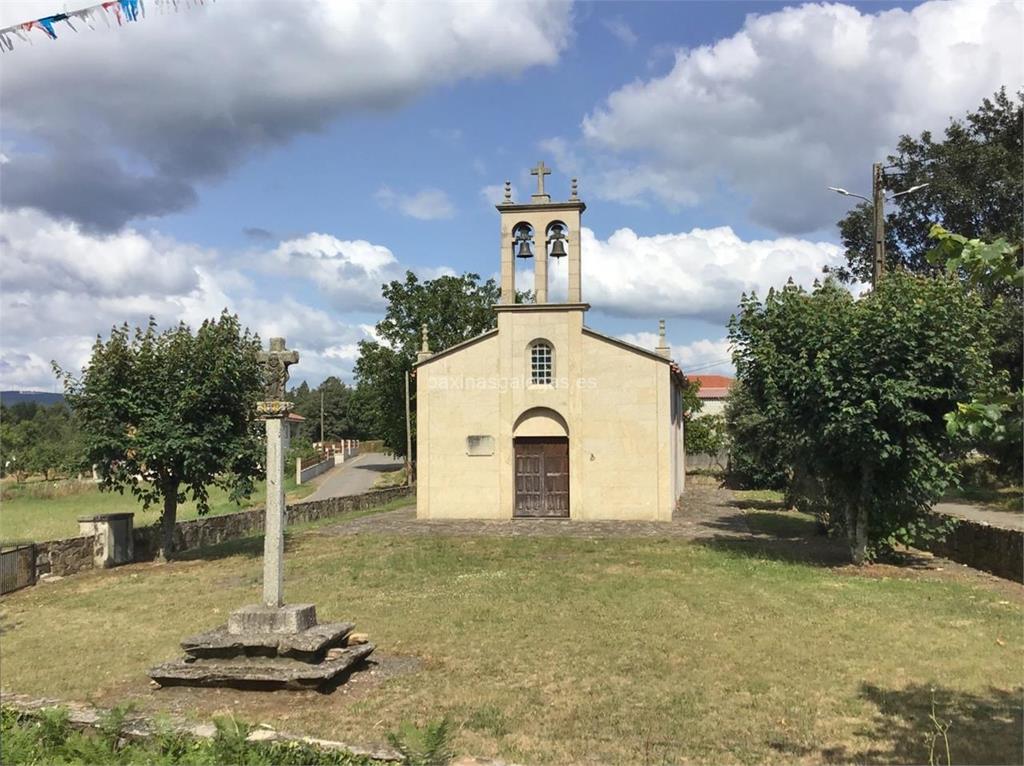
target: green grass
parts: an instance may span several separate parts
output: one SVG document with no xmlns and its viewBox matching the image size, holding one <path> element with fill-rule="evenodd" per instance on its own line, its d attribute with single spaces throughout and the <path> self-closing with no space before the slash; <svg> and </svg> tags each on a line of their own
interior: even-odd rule
<svg viewBox="0 0 1024 766">
<path fill-rule="evenodd" d="M 95 730 L 79 731 L 70 725 L 66 711 L 60 708 L 47 709 L 32 717 L 19 715 L 12 709 L 3 707 L 0 711 L 0 758 L 8 766 L 38 764 L 145 764 L 151 766 L 178 764 L 220 766 L 224 764 L 261 764 L 315 766 L 373 766 L 381 762 L 339 751 L 327 751 L 297 742 L 280 742 L 262 743 L 245 741 L 251 728 L 232 718 L 221 718 L 216 721 L 216 734 L 210 739 L 202 739 L 172 731 L 169 727 L 146 740 L 134 740 L 121 736 L 131 723 L 125 708 L 112 709 L 102 716 Z"/>
<path fill-rule="evenodd" d="M 748 550 L 669 539 L 410 537 L 370 534 L 331 536 L 319 529 L 291 530 L 286 555 L 286 595 L 291 602 L 314 602 L 322 620 L 352 619 L 377 645 L 378 671 L 331 695 L 149 689 L 145 668 L 179 655 L 181 637 L 211 628 L 258 594 L 261 561 L 248 550 L 229 556 L 97 571 L 11 594 L 0 603 L 5 691 L 113 704 L 127 700 L 150 712 L 174 708 L 205 719 L 228 710 L 244 720 L 270 723 L 282 730 L 360 743 L 380 742 L 403 721 L 450 720 L 457 751 L 527 763 L 727 763 L 926 762 L 932 695 L 939 720 L 947 721 L 954 762 L 1021 763 L 1021 697 L 1024 678 L 1024 596 L 1017 585 L 955 579 L 950 572 L 914 572 L 881 567 L 860 571 L 789 562 Z"/>
<path fill-rule="evenodd" d="M 106 513 L 135 512 L 134 526 L 144 526 L 157 523 L 161 511 L 155 505 L 144 511 L 140 503 L 127 491 L 123 494 L 99 491 L 94 485 L 82 486 L 76 493 L 47 497 L 7 485 L 0 506 L 0 540 L 39 541 L 76 536 L 78 532 L 77 517 Z M 232 513 L 254 505 L 262 505 L 265 495 L 265 484 L 259 481 L 251 498 L 240 505 L 231 501 L 226 491 L 216 487 L 210 488 L 210 515 L 218 515 Z M 293 477 L 287 477 L 284 485 L 290 501 L 309 495 L 315 488 L 312 484 L 296 485 Z M 199 516 L 194 502 L 186 502 L 178 507 L 177 520 L 187 520 Z"/>
</svg>

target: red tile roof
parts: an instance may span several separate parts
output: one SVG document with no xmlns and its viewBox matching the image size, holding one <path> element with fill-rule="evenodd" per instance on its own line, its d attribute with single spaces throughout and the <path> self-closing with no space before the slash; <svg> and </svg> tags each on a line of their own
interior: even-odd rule
<svg viewBox="0 0 1024 766">
<path fill-rule="evenodd" d="M 726 397 L 735 379 L 727 376 L 712 374 L 690 374 L 686 377 L 692 381 L 696 381 L 700 382 L 700 388 L 698 391 L 698 398 L 703 399 L 720 399 Z"/>
</svg>

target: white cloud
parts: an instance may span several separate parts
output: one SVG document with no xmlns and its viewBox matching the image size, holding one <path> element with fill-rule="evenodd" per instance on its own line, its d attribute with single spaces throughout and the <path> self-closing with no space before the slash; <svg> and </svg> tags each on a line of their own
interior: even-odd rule
<svg viewBox="0 0 1024 766">
<path fill-rule="evenodd" d="M 392 252 L 386 247 L 362 240 L 346 241 L 327 234 L 313 233 L 305 236 L 281 242 L 270 254 L 272 260 L 289 274 L 313 281 L 340 311 L 372 310 L 382 307 L 381 286 L 388 281 L 401 278 L 405 271 Z"/>
<path fill-rule="evenodd" d="M 602 20 L 603 26 L 617 39 L 622 43 L 628 47 L 634 46 L 638 40 L 638 36 L 621 16 Z"/>
<path fill-rule="evenodd" d="M 350 379 L 359 341 L 373 336 L 363 317 L 347 315 L 379 304 L 380 282 L 401 270 L 393 254 L 386 248 L 363 241 L 349 242 L 316 233 L 284 242 L 272 251 L 247 255 L 249 260 L 292 273 L 300 293 L 287 291 L 269 297 L 247 276 L 226 266 L 224 255 L 160 235 L 128 229 L 113 235 L 89 234 L 70 221 L 55 219 L 36 211 L 1 211 L 0 220 L 5 278 L 0 300 L 2 335 L 0 342 L 0 388 L 53 390 L 55 383 L 49 360 L 56 360 L 63 368 L 76 373 L 84 364 L 97 334 L 106 337 L 114 324 L 144 325 L 152 314 L 164 328 L 182 320 L 194 327 L 226 308 L 240 316 L 241 322 L 264 337 L 283 336 L 302 356 L 294 376 L 316 380 L 331 374 Z M 332 309 L 309 304 L 310 282 L 335 303 Z"/>
<path fill-rule="evenodd" d="M 825 192 L 826 184 L 861 189 L 869 185 L 870 165 L 892 150 L 900 134 L 942 129 L 950 118 L 973 110 L 1003 84 L 1014 91 L 1024 83 L 1024 59 L 1019 35 L 1024 25 L 1024 6 L 1019 3 L 953 0 L 867 14 L 842 4 L 808 4 L 748 18 L 739 32 L 714 44 L 676 51 L 674 64 L 667 74 L 620 88 L 582 121 L 585 144 L 593 154 L 592 186 L 601 197 L 626 201 L 650 196 L 672 206 L 691 204 L 723 183 L 750 200 L 752 218 L 781 232 L 796 233 L 830 225 L 845 211 L 847 202 Z"/>
<path fill-rule="evenodd" d="M 693 317 L 721 323 L 735 310 L 742 293 L 756 290 L 763 295 L 769 287 L 783 285 L 790 276 L 797 284 L 808 286 L 822 277 L 823 266 L 843 264 L 842 249 L 834 244 L 786 237 L 769 240 L 743 241 L 728 226 L 680 233 L 642 236 L 627 228 L 617 230 L 606 240 L 599 240 L 589 228 L 583 228 L 581 237 L 583 298 L 597 309 L 615 315 L 637 317 Z M 548 271 L 553 283 L 552 293 L 565 293 L 566 269 L 557 264 Z"/>
<path fill-rule="evenodd" d="M 36 292 L 63 291 L 110 297 L 128 294 L 156 294 L 185 292 L 197 286 L 198 278 L 193 265 L 208 261 L 211 255 L 193 246 L 183 245 L 161 237 L 150 238 L 130 229 L 111 236 L 94 236 L 82 231 L 78 224 L 55 225 L 49 217 L 40 212 L 25 209 L 18 211 L 0 210 L 0 242 L 4 255 L 3 281 L 5 291 L 31 290 Z"/>
<path fill-rule="evenodd" d="M 314 0 L 269 5 L 239 0 L 224 0 L 171 13 L 150 12 L 141 22 L 75 33 L 61 27 L 59 43 L 51 44 L 38 34 L 36 45 L 20 43 L 4 59 L 3 85 L 4 105 L 4 196 L 7 207 L 33 206 L 113 231 L 130 219 L 183 209 L 196 201 L 196 184 L 224 176 L 258 151 L 285 143 L 299 134 L 319 131 L 336 118 L 363 112 L 395 109 L 434 87 L 470 78 L 516 75 L 531 67 L 554 64 L 567 41 L 572 12 L 569 4 L 553 0 L 517 3 L 513 12 L 500 0 L 465 3 L 426 3 Z M 6 2 L 0 4 L 0 27 L 54 11 L 52 2 Z M 49 86 L 59 82 L 59 95 Z"/>
<path fill-rule="evenodd" d="M 386 209 L 397 208 L 405 215 L 420 220 L 434 220 L 447 219 L 453 217 L 455 213 L 455 206 L 445 192 L 439 189 L 431 188 L 421 190 L 412 194 L 406 194 L 398 193 L 386 186 L 380 188 L 374 196 L 378 203 Z"/>
<path fill-rule="evenodd" d="M 490 206 L 502 203 L 504 200 L 505 189 L 504 184 L 493 184 L 484 186 L 480 189 L 480 193 L 486 204 Z M 513 184 L 511 187 L 511 196 L 513 200 L 517 200 L 517 187 Z"/>
<path fill-rule="evenodd" d="M 668 339 L 672 357 L 686 373 L 694 372 L 709 374 L 734 374 L 729 343 L 726 337 L 715 339 L 700 339 L 687 343 L 674 343 Z M 623 333 L 617 336 L 622 340 L 649 350 L 655 350 L 660 342 L 655 332 Z M 668 326 L 667 333 L 671 337 L 672 327 Z"/>
</svg>

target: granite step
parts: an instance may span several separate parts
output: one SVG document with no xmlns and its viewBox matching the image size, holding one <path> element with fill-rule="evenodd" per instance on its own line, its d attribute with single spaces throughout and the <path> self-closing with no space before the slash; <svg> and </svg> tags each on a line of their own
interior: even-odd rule
<svg viewBox="0 0 1024 766">
<path fill-rule="evenodd" d="M 344 646 L 355 625 L 348 622 L 320 623 L 295 634 L 286 634 L 265 632 L 231 633 L 225 624 L 213 630 L 184 639 L 181 643 L 182 648 L 191 658 L 217 658 L 224 659 L 247 656 L 286 657 L 310 663 L 319 662 L 328 649 Z"/>
<path fill-rule="evenodd" d="M 195 658 L 172 661 L 150 669 L 147 675 L 161 686 L 199 686 L 247 689 L 307 689 L 324 687 L 334 681 L 341 679 L 375 650 L 374 644 L 368 643 L 344 648 L 333 648 L 322 662 L 311 663 L 286 657 L 275 657 Z"/>
</svg>

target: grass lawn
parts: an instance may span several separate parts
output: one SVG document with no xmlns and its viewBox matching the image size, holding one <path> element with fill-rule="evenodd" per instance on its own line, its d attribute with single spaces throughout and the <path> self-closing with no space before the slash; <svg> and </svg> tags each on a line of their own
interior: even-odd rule
<svg viewBox="0 0 1024 766">
<path fill-rule="evenodd" d="M 424 722 L 446 716 L 455 724 L 457 751 L 529 763 L 715 763 L 928 762 L 929 712 L 947 723 L 954 763 L 1021 763 L 1021 697 L 1024 678 L 1024 590 L 1011 583 L 875 566 L 862 572 L 793 562 L 747 550 L 677 539 L 616 539 L 437 537 L 375 534 L 333 535 L 317 527 L 295 530 L 288 537 L 286 591 L 290 602 L 315 601 L 321 619 L 351 619 L 377 643 L 377 666 L 330 695 L 149 688 L 145 668 L 180 654 L 179 639 L 221 623 L 234 607 L 256 600 L 260 582 L 259 538 L 167 565 L 141 564 L 78 576 L 11 594 L 0 603 L 4 690 L 110 704 L 132 700 L 144 710 L 171 710 L 204 718 L 227 711 L 254 723 L 356 743 L 379 742 L 403 720 Z"/>
<path fill-rule="evenodd" d="M 140 503 L 128 492 L 124 494 L 101 492 L 93 485 L 82 487 L 80 491 L 60 496 L 40 497 L 31 485 L 26 485 L 26 491 L 8 484 L 4 488 L 0 509 L 0 540 L 39 541 L 76 536 L 78 532 L 77 517 L 104 513 L 135 512 L 134 526 L 146 526 L 158 522 L 160 514 L 158 505 L 144 511 Z M 265 484 L 259 481 L 252 497 L 240 505 L 231 501 L 226 491 L 216 487 L 210 488 L 210 514 L 217 515 L 235 512 L 254 505 L 261 505 L 265 497 Z M 285 489 L 291 501 L 309 495 L 315 488 L 312 484 L 296 485 L 293 476 L 286 477 Z M 179 506 L 177 514 L 178 521 L 196 518 L 198 513 L 194 503 L 188 502 Z"/>
</svg>

